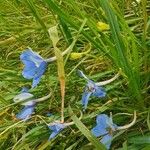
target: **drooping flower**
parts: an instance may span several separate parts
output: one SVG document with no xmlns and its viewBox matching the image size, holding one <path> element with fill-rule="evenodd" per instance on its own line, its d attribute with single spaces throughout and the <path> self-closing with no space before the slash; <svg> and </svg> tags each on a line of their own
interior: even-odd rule
<svg viewBox="0 0 150 150">
<path fill-rule="evenodd" d="M 113 123 L 112 118 L 109 117 L 105 114 L 101 114 L 97 116 L 96 120 L 96 124 L 97 124 L 91 131 L 93 134 L 94 135 L 97 137 L 103 136 L 102 137 L 101 141 L 100 139 L 101 143 L 103 143 L 106 147 L 108 149 L 110 149 L 111 143 L 113 136 L 113 132 L 116 131 L 117 127 L 118 128 L 116 124 Z"/>
<path fill-rule="evenodd" d="M 23 63 L 25 66 L 22 72 L 23 77 L 27 79 L 33 79 L 32 88 L 33 88 L 39 83 L 41 78 L 45 71 L 47 67 L 47 62 L 37 53 L 32 51 L 32 49 L 27 49 L 21 54 L 20 58 Z"/>
<path fill-rule="evenodd" d="M 86 77 L 82 71 L 78 70 L 80 76 L 84 78 L 85 80 L 86 78 L 87 83 L 83 94 L 82 95 L 82 104 L 84 107 L 84 111 L 87 107 L 90 96 L 94 96 L 99 98 L 104 97 L 105 97 L 106 93 L 102 87 L 98 86 L 91 80 Z"/>
<path fill-rule="evenodd" d="M 25 106 L 24 107 L 21 111 L 21 112 L 16 115 L 17 118 L 25 121 L 29 119 L 33 112 L 34 112 L 36 102 L 35 104 L 35 101 L 31 98 L 33 98 L 33 95 L 29 93 L 28 93 L 26 89 L 24 89 L 21 91 L 22 92 L 13 98 L 14 102 L 22 102 L 21 104 Z M 22 101 L 27 101 L 25 100 L 29 100 L 31 101 L 24 102 Z"/>
<path fill-rule="evenodd" d="M 48 125 L 49 129 L 53 131 L 52 132 L 48 140 L 51 140 L 52 139 L 62 131 L 66 126 L 66 125 L 62 123 L 56 123 L 58 122 Z"/>
</svg>

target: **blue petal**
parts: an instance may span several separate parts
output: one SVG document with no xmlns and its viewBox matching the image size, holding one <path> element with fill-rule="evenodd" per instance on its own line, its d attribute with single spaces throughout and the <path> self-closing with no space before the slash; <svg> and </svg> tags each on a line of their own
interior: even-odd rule
<svg viewBox="0 0 150 150">
<path fill-rule="evenodd" d="M 66 126 L 64 124 L 58 123 L 56 123 L 52 125 L 47 126 L 49 127 L 49 129 L 53 131 L 50 136 L 48 140 L 51 140 L 53 138 L 63 130 Z"/>
<path fill-rule="evenodd" d="M 60 133 L 58 132 L 52 132 L 48 139 L 48 141 L 52 139 L 58 134 Z"/>
<path fill-rule="evenodd" d="M 82 104 L 84 107 L 84 111 L 86 109 L 88 104 L 89 98 L 92 93 L 93 92 L 87 92 L 85 91 L 82 96 Z"/>
<path fill-rule="evenodd" d="M 118 126 L 115 124 L 114 125 L 113 121 L 111 117 L 107 120 L 107 123 L 109 127 L 109 129 L 110 127 L 112 131 L 115 131 L 116 130 Z"/>
<path fill-rule="evenodd" d="M 98 114 L 96 121 L 98 125 L 102 125 L 104 128 L 111 129 L 113 131 L 115 131 L 117 127 L 117 125 L 113 123 L 112 118 L 109 117 L 105 114 L 100 114 L 99 116 Z"/>
<path fill-rule="evenodd" d="M 95 90 L 93 93 L 93 95 L 99 98 L 101 97 L 105 97 L 106 95 L 106 93 L 102 87 L 99 87 L 96 85 L 94 86 Z"/>
<path fill-rule="evenodd" d="M 88 82 L 87 86 L 89 90 L 91 90 L 93 96 L 100 97 L 105 97 L 106 93 L 103 88 L 96 85 L 92 80 L 88 80 Z"/>
<path fill-rule="evenodd" d="M 112 137 L 112 136 L 108 134 L 104 136 L 103 137 L 100 141 L 102 142 L 100 143 L 102 143 L 106 146 L 107 150 L 109 150 L 111 145 Z"/>
<path fill-rule="evenodd" d="M 35 74 L 33 79 L 32 88 L 33 88 L 39 83 L 41 78 L 45 71 L 47 66 L 47 63 L 46 62 L 42 62 L 40 66 L 37 70 L 36 74 Z"/>
<path fill-rule="evenodd" d="M 91 130 L 93 134 L 97 137 L 107 134 L 108 134 L 108 129 L 111 128 L 108 123 L 108 121 L 111 119 L 105 114 L 102 114 L 98 115 L 96 119 L 96 123 L 97 125 Z"/>
<path fill-rule="evenodd" d="M 20 58 L 25 65 L 26 65 L 27 62 L 34 62 L 34 64 L 38 67 L 41 63 L 41 61 L 42 63 L 44 59 L 37 53 L 32 51 L 31 49 L 27 49 L 21 54 Z"/>
<path fill-rule="evenodd" d="M 79 76 L 85 78 L 87 80 L 89 80 L 84 73 L 80 70 L 78 70 L 78 72 Z"/>
<path fill-rule="evenodd" d="M 40 65 L 36 71 L 36 73 L 34 77 L 36 78 L 37 77 L 41 77 L 44 73 L 47 67 L 47 62 L 43 61 Z"/>
<path fill-rule="evenodd" d="M 65 128 L 65 125 L 60 123 L 53 123 L 55 124 L 51 125 L 48 126 L 50 130 L 51 129 L 53 131 L 58 131 L 56 132 L 60 131 L 60 130 Z"/>
<path fill-rule="evenodd" d="M 37 78 L 34 78 L 32 84 L 32 88 L 36 87 L 37 85 L 40 81 L 41 77 Z"/>
<path fill-rule="evenodd" d="M 97 125 L 102 125 L 104 129 L 105 128 L 108 128 L 109 127 L 108 123 L 110 119 L 106 114 L 99 114 L 101 115 L 97 115 L 96 121 Z"/>
<path fill-rule="evenodd" d="M 33 62 L 27 62 L 25 65 L 25 66 L 22 72 L 23 77 L 27 79 L 32 79 L 36 73 L 37 68 Z"/>
<path fill-rule="evenodd" d="M 18 114 L 16 116 L 18 119 L 25 120 L 25 121 L 29 119 L 34 110 L 35 106 L 33 105 L 31 106 L 25 106 L 23 110 Z"/>
<path fill-rule="evenodd" d="M 41 77 L 44 73 L 47 67 L 47 63 L 40 55 L 35 52 L 34 52 L 30 49 L 28 49 L 22 53 L 20 57 L 21 61 L 23 62 L 25 66 L 22 73 L 23 77 L 27 79 L 33 79 L 33 82 L 32 87 L 35 87 L 40 81 Z"/>
<path fill-rule="evenodd" d="M 91 131 L 93 134 L 94 135 L 97 137 L 107 134 L 108 134 L 108 130 L 107 132 L 106 128 L 103 127 L 102 124 L 98 124 L 100 125 L 96 125 Z"/>
</svg>

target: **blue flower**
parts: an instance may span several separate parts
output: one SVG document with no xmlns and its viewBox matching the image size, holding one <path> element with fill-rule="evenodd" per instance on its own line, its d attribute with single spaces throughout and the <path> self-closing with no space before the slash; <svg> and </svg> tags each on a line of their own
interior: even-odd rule
<svg viewBox="0 0 150 150">
<path fill-rule="evenodd" d="M 83 94 L 82 95 L 82 104 L 84 107 L 84 111 L 87 107 L 90 96 L 94 96 L 99 98 L 104 97 L 105 97 L 106 93 L 103 88 L 98 86 L 91 80 L 86 77 L 83 72 L 79 70 L 79 72 L 78 70 L 80 76 L 86 79 L 87 83 Z"/>
<path fill-rule="evenodd" d="M 35 104 L 35 101 L 31 98 L 33 98 L 33 95 L 27 92 L 27 89 L 23 88 L 25 89 L 22 89 L 21 93 L 14 97 L 14 102 L 22 102 L 21 104 L 25 106 L 24 107 L 21 111 L 21 112 L 16 115 L 17 118 L 25 121 L 29 119 L 33 112 L 34 112 L 36 102 Z M 26 101 L 24 100 L 29 100 L 31 101 L 24 102 L 22 101 Z"/>
<path fill-rule="evenodd" d="M 60 123 L 54 123 L 48 126 L 51 131 L 52 129 L 52 132 L 48 140 L 51 140 L 53 138 L 63 130 L 66 126 L 64 124 Z"/>
<path fill-rule="evenodd" d="M 28 120 L 34 111 L 35 107 L 35 105 L 26 105 L 21 111 L 21 112 L 16 115 L 17 118 L 21 120 L 25 120 L 24 121 Z"/>
<path fill-rule="evenodd" d="M 96 120 L 96 124 L 97 124 L 91 131 L 96 137 L 103 136 L 101 140 L 100 139 L 101 143 L 103 143 L 106 147 L 108 149 L 110 149 L 112 139 L 113 135 L 113 132 L 117 129 L 117 125 L 113 123 L 112 118 L 110 118 L 105 114 L 101 114 L 97 116 Z"/>
<path fill-rule="evenodd" d="M 47 63 L 38 53 L 34 52 L 30 49 L 25 50 L 21 55 L 20 58 L 23 63 L 25 66 L 22 72 L 23 77 L 27 79 L 33 79 L 32 88 L 33 88 L 39 83 L 41 78 L 45 71 L 47 67 Z"/>
</svg>

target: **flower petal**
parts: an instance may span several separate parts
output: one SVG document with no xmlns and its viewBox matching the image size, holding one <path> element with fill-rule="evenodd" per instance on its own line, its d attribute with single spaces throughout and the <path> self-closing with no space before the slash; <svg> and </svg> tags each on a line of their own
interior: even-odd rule
<svg viewBox="0 0 150 150">
<path fill-rule="evenodd" d="M 112 136 L 108 134 L 104 136 L 102 136 L 104 137 L 100 140 L 102 144 L 103 143 L 105 145 L 108 150 L 110 149 L 111 144 L 112 140 Z"/>
<path fill-rule="evenodd" d="M 112 131 L 115 131 L 118 126 L 115 124 L 114 125 L 113 121 L 111 117 L 105 122 L 108 124 L 109 128 L 111 128 Z"/>
<path fill-rule="evenodd" d="M 22 72 L 23 77 L 27 79 L 32 79 L 33 78 L 35 74 L 37 69 L 34 63 L 29 61 L 25 64 L 25 66 Z"/>
<path fill-rule="evenodd" d="M 40 55 L 35 52 L 34 52 L 30 49 L 25 50 L 21 55 L 20 58 L 22 62 L 23 62 L 25 66 L 22 73 L 23 77 L 27 79 L 33 79 L 33 81 L 32 88 L 36 86 L 40 81 L 41 77 L 44 73 L 47 67 L 47 63 Z"/>
<path fill-rule="evenodd" d="M 51 140 L 53 138 L 63 130 L 66 126 L 63 124 L 59 123 L 55 123 L 53 124 L 48 126 L 51 131 L 52 129 L 52 132 L 48 140 Z"/>
<path fill-rule="evenodd" d="M 97 115 L 96 122 L 99 126 L 100 124 L 104 127 L 102 128 L 108 128 L 109 127 L 108 122 L 110 118 L 105 114 L 99 114 L 101 115 Z"/>
<path fill-rule="evenodd" d="M 39 83 L 41 78 L 45 71 L 47 66 L 47 63 L 46 62 L 42 62 L 40 66 L 37 70 L 36 74 L 35 74 L 33 79 L 32 88 L 36 87 L 38 83 Z"/>
<path fill-rule="evenodd" d="M 85 78 L 87 80 L 89 80 L 85 74 L 80 70 L 78 70 L 78 72 L 79 76 Z"/>
<path fill-rule="evenodd" d="M 40 65 L 38 69 L 37 68 L 36 73 L 34 77 L 36 78 L 37 77 L 41 77 L 44 73 L 47 67 L 47 62 L 43 61 Z"/>
<path fill-rule="evenodd" d="M 60 133 L 58 132 L 52 132 L 48 139 L 48 141 L 52 139 L 58 134 Z"/>
<path fill-rule="evenodd" d="M 36 87 L 37 85 L 40 81 L 41 77 L 37 78 L 34 78 L 32 84 L 32 88 Z"/>
<path fill-rule="evenodd" d="M 93 134 L 94 135 L 97 137 L 107 134 L 108 134 L 108 130 L 107 132 L 106 128 L 103 128 L 105 127 L 101 124 L 99 124 L 95 126 L 91 131 Z"/>
<path fill-rule="evenodd" d="M 108 123 L 108 122 L 110 118 L 105 114 L 101 114 L 99 115 L 98 115 L 96 119 L 96 123 L 97 125 L 91 130 L 93 134 L 97 137 L 104 135 L 108 133 L 108 128 L 110 128 L 109 124 Z"/>
<path fill-rule="evenodd" d="M 87 92 L 85 91 L 82 96 L 82 104 L 84 107 L 84 111 L 86 109 L 88 104 L 89 98 L 92 93 L 93 92 Z"/>
<path fill-rule="evenodd" d="M 103 88 L 96 85 L 94 85 L 95 92 L 94 90 L 93 95 L 99 98 L 101 97 L 105 97 L 106 95 L 106 93 Z"/>
<path fill-rule="evenodd" d="M 25 121 L 29 119 L 34 110 L 35 106 L 33 105 L 29 106 L 25 106 L 22 111 L 18 114 L 16 116 L 18 119 L 25 120 Z"/>
<path fill-rule="evenodd" d="M 31 50 L 33 49 L 27 49 L 21 54 L 20 58 L 22 62 L 26 65 L 27 62 L 35 62 L 33 63 L 37 66 L 35 67 L 40 67 L 38 66 L 42 63 L 40 62 L 43 62 L 43 58 L 37 53 L 33 51 Z"/>
<path fill-rule="evenodd" d="M 88 80 L 88 82 L 87 86 L 90 91 L 91 91 L 93 96 L 99 97 L 103 97 L 107 94 L 106 93 L 103 88 L 96 85 L 92 80 Z"/>
</svg>

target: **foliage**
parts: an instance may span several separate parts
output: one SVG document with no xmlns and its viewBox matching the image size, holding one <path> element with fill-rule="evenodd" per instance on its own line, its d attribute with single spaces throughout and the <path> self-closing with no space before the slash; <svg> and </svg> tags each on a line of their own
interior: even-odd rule
<svg viewBox="0 0 150 150">
<path fill-rule="evenodd" d="M 129 123 L 135 109 L 137 112 L 137 119 L 135 125 L 128 129 L 117 133 L 113 138 L 111 149 L 120 150 L 145 150 L 150 148 L 150 119 L 149 115 L 150 79 L 150 53 L 149 49 L 150 43 L 150 0 L 135 1 L 125 0 L 118 1 L 98 0 L 64 0 L 66 1 L 52 0 L 37 1 L 35 0 L 9 0 L 1 1 L 0 10 L 0 45 L 1 49 L 0 62 L 0 118 L 0 149 L 28 150 L 33 149 L 40 149 L 73 150 L 77 149 L 86 150 L 95 149 L 93 144 L 102 149 L 103 145 L 96 141 L 101 141 L 90 135 L 90 130 L 96 125 L 95 120 L 97 115 L 104 113 L 109 114 L 111 111 L 116 124 L 123 125 Z M 18 94 L 23 86 L 30 86 L 32 81 L 24 79 L 21 74 L 23 66 L 19 58 L 22 52 L 29 47 L 40 54 L 44 59 L 57 55 L 63 63 L 63 73 L 59 73 L 59 82 L 58 77 L 57 67 L 60 71 L 59 62 L 49 63 L 46 72 L 42 77 L 38 86 L 30 91 L 36 98 L 41 97 L 51 93 L 51 97 L 45 101 L 40 102 L 35 109 L 35 114 L 26 122 L 16 119 L 15 115 L 19 113 L 20 109 L 20 105 L 13 102 L 13 98 Z M 81 120 L 76 117 L 80 115 L 80 110 L 82 110 L 81 99 L 85 83 L 84 79 L 80 78 L 77 73 L 77 68 L 84 71 L 92 80 L 97 82 L 109 79 L 121 68 L 122 72 L 120 78 L 111 83 L 104 86 L 107 95 L 103 100 L 92 96 Z M 65 128 L 58 136 L 49 142 L 50 131 L 47 124 L 60 119 L 60 113 L 62 94 L 65 100 L 64 109 L 65 122 L 70 122 L 73 120 L 75 124 Z M 81 53 L 86 51 L 88 45 L 91 45 L 91 50 L 83 56 L 73 60 L 69 59 L 70 54 L 60 57 L 60 53 L 69 47 L 73 43 L 70 52 Z M 56 47 L 54 47 L 47 30 L 57 25 L 59 40 Z M 98 29 L 97 24 L 99 21 L 109 25 L 108 30 L 102 31 Z M 65 81 L 61 81 L 61 74 L 65 77 Z M 47 113 L 54 113 L 48 117 Z M 65 90 L 64 94 L 61 90 Z"/>
</svg>

